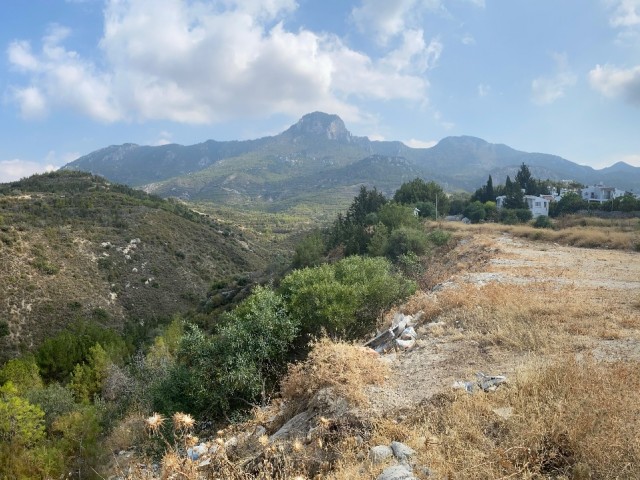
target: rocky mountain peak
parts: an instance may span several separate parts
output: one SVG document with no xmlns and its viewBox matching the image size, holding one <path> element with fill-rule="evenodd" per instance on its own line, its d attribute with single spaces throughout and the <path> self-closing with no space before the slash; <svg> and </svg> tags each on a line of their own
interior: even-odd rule
<svg viewBox="0 0 640 480">
<path fill-rule="evenodd" d="M 332 140 L 336 140 L 351 141 L 351 134 L 347 129 L 342 119 L 338 116 L 334 114 L 329 114 L 321 112 L 314 112 L 305 115 L 295 124 L 290 127 L 285 133 L 289 133 L 296 136 L 303 135 L 309 135 L 320 136 Z"/>
</svg>

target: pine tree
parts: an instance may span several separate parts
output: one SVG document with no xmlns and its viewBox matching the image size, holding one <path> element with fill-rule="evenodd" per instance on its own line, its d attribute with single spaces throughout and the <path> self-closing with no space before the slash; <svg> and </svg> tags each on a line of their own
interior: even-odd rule
<svg viewBox="0 0 640 480">
<path fill-rule="evenodd" d="M 510 209 L 519 209 L 526 208 L 526 204 L 524 200 L 524 195 L 521 188 L 520 184 L 517 182 L 512 182 L 508 175 L 505 184 L 505 193 L 506 197 L 504 203 L 504 207 Z"/>
<path fill-rule="evenodd" d="M 485 198 L 481 201 L 484 203 L 487 201 L 495 201 L 495 195 L 493 185 L 492 177 L 493 176 L 489 175 L 485 191 Z"/>
<path fill-rule="evenodd" d="M 524 189 L 526 194 L 530 195 L 535 193 L 535 182 L 529 169 L 523 162 L 519 170 L 516 175 L 515 182 L 519 185 L 521 189 Z"/>
</svg>

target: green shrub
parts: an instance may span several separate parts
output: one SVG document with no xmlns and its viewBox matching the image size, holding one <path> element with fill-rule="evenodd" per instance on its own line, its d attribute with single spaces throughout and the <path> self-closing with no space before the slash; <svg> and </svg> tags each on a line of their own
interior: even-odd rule
<svg viewBox="0 0 640 480">
<path fill-rule="evenodd" d="M 20 394 L 24 393 L 30 390 L 42 389 L 43 385 L 38 366 L 33 357 L 22 357 L 24 358 L 13 359 L 4 364 L 0 371 L 0 386 L 10 381 Z"/>
<path fill-rule="evenodd" d="M 169 413 L 178 409 L 197 414 L 218 414 L 239 407 L 244 407 L 259 397 L 265 387 L 273 382 L 276 374 L 284 367 L 286 355 L 298 329 L 297 323 L 286 313 L 281 295 L 266 287 L 257 287 L 253 293 L 233 311 L 223 315 L 221 325 L 215 335 L 209 336 L 193 325 L 183 337 L 177 356 L 176 364 L 171 368 L 166 377 L 155 385 L 152 392 L 155 409 Z"/>
<path fill-rule="evenodd" d="M 71 326 L 69 330 L 64 331 L 46 340 L 37 351 L 35 356 L 42 375 L 45 380 L 66 381 L 73 371 L 76 364 L 86 362 L 89 357 L 91 347 L 98 343 L 108 352 L 110 358 L 117 362 L 127 355 L 127 347 L 125 342 L 117 333 L 90 322 L 81 321 Z"/>
<path fill-rule="evenodd" d="M 532 214 L 530 210 L 525 208 L 517 209 L 511 209 L 505 208 L 500 211 L 499 219 L 501 223 L 507 224 L 526 223 L 532 219 Z"/>
<path fill-rule="evenodd" d="M 61 416 L 55 420 L 52 426 L 52 430 L 59 438 L 57 444 L 67 460 L 69 470 L 76 472 L 81 477 L 83 472 L 91 472 L 98 462 L 98 457 L 100 452 L 98 440 L 101 433 L 100 420 L 100 415 L 97 408 L 91 405 L 87 405 Z"/>
<path fill-rule="evenodd" d="M 111 362 L 104 348 L 100 344 L 96 344 L 89 349 L 89 355 L 86 362 L 76 364 L 74 368 L 69 386 L 78 401 L 86 404 L 90 402 L 102 389 L 103 382 L 106 377 L 108 368 Z"/>
<path fill-rule="evenodd" d="M 424 231 L 416 229 L 404 227 L 400 227 L 391 232 L 389 240 L 388 255 L 392 258 L 396 258 L 404 254 L 413 253 L 417 255 L 421 255 L 427 252 L 429 242 L 427 236 Z"/>
<path fill-rule="evenodd" d="M 542 215 L 537 217 L 533 224 L 534 228 L 553 228 L 553 224 L 549 217 L 547 216 Z"/>
<path fill-rule="evenodd" d="M 519 220 L 515 212 L 515 210 L 511 209 L 501 209 L 499 212 L 499 220 L 501 223 L 511 225 L 519 223 Z"/>
<path fill-rule="evenodd" d="M 424 218 L 435 218 L 436 214 L 436 208 L 434 203 L 427 201 L 419 202 L 414 206 L 419 209 L 419 217 Z"/>
<path fill-rule="evenodd" d="M 387 227 L 382 223 L 378 223 L 374 228 L 374 232 L 369 243 L 367 248 L 370 255 L 375 256 L 385 256 L 387 253 L 389 245 L 389 231 Z"/>
<path fill-rule="evenodd" d="M 20 446 L 31 446 L 43 440 L 45 435 L 44 420 L 44 413 L 40 407 L 32 404 L 25 399 L 19 396 L 19 390 L 10 382 L 8 382 L 0 388 L 0 443 L 5 443 Z"/>
<path fill-rule="evenodd" d="M 450 241 L 451 237 L 451 233 L 438 229 L 428 232 L 430 233 L 427 235 L 428 241 L 437 246 L 441 246 L 446 245 Z"/>
<path fill-rule="evenodd" d="M 515 212 L 517 217 L 521 223 L 525 223 L 531 220 L 532 218 L 532 212 L 528 209 L 525 208 L 521 209 L 516 209 Z"/>
<path fill-rule="evenodd" d="M 411 278 L 416 279 L 420 277 L 424 274 L 425 270 L 424 264 L 420 261 L 420 257 L 412 253 L 408 253 L 399 256 L 397 260 L 397 264 L 400 269 L 406 276 Z"/>
<path fill-rule="evenodd" d="M 420 223 L 418 218 L 414 214 L 414 208 L 394 202 L 390 202 L 382 206 L 378 212 L 378 220 L 381 222 L 391 230 L 392 230 L 402 227 L 418 228 Z"/>
<path fill-rule="evenodd" d="M 292 264 L 294 268 L 301 268 L 309 266 L 315 266 L 321 263 L 326 248 L 323 237 L 319 231 L 315 231 L 305 237 L 301 242 L 296 245 L 294 257 Z"/>
<path fill-rule="evenodd" d="M 49 262 L 46 258 L 38 256 L 30 263 L 41 272 L 47 275 L 54 275 L 58 273 L 60 269 L 59 267 Z"/>
<path fill-rule="evenodd" d="M 464 216 L 468 218 L 472 223 L 478 223 L 486 219 L 486 211 L 484 205 L 479 201 L 474 201 L 468 205 L 464 210 Z"/>
<path fill-rule="evenodd" d="M 68 388 L 64 387 L 58 383 L 53 383 L 43 388 L 31 391 L 27 394 L 27 398 L 32 404 L 37 405 L 44 411 L 44 419 L 48 430 L 54 421 L 59 417 L 72 411 L 76 406 L 72 393 Z"/>
<path fill-rule="evenodd" d="M 415 284 L 392 272 L 390 261 L 379 257 L 371 258 L 352 256 L 334 264 L 294 271 L 282 280 L 281 289 L 291 317 L 301 324 L 303 333 L 310 335 L 317 335 L 324 331 L 330 335 L 355 338 L 369 332 L 375 327 L 376 321 L 381 312 L 388 308 L 394 303 L 407 297 L 415 291 Z"/>
</svg>

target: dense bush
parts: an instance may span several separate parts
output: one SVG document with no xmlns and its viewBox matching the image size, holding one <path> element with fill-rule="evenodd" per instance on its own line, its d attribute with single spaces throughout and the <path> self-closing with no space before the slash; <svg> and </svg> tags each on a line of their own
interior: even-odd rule
<svg viewBox="0 0 640 480">
<path fill-rule="evenodd" d="M 427 234 L 428 241 L 437 246 L 443 246 L 447 244 L 451 239 L 451 233 L 440 229 L 435 229 Z"/>
<path fill-rule="evenodd" d="M 354 338 L 372 330 L 380 313 L 394 303 L 403 299 L 415 291 L 415 284 L 394 273 L 389 262 L 381 257 L 370 258 L 351 256 L 335 264 L 294 271 L 282 280 L 281 289 L 291 317 L 301 325 L 304 334 L 316 335 L 323 331 L 347 338 Z"/>
<path fill-rule="evenodd" d="M 427 252 L 429 244 L 427 236 L 423 230 L 405 227 L 400 227 L 394 230 L 393 230 L 390 236 L 387 253 L 391 258 L 395 259 L 404 254 L 413 253 L 417 255 L 422 255 Z"/>
<path fill-rule="evenodd" d="M 45 380 L 66 381 L 77 365 L 88 361 L 91 348 L 98 343 L 105 349 L 111 359 L 116 360 L 124 358 L 128 351 L 125 341 L 115 332 L 101 327 L 95 323 L 80 321 L 64 331 L 46 340 L 36 352 L 36 361 Z"/>
<path fill-rule="evenodd" d="M 314 231 L 301 240 L 296 246 L 294 257 L 292 264 L 293 268 L 301 268 L 311 266 L 315 266 L 321 263 L 326 247 L 322 234 L 318 231 Z"/>
<path fill-rule="evenodd" d="M 297 323 L 286 313 L 281 296 L 267 287 L 258 287 L 252 295 L 231 312 L 223 315 L 222 324 L 214 335 L 209 336 L 193 325 L 183 337 L 177 355 L 176 363 L 166 377 L 154 388 L 154 403 L 157 409 L 169 413 L 178 409 L 198 414 L 205 413 L 217 415 L 232 408 L 247 405 L 258 397 L 284 365 L 288 350 L 297 332 Z"/>
<path fill-rule="evenodd" d="M 464 212 L 464 216 L 468 218 L 472 223 L 478 223 L 486 219 L 486 212 L 483 204 L 479 201 L 474 201 L 465 207 Z"/>
<path fill-rule="evenodd" d="M 526 208 L 514 209 L 504 208 L 499 211 L 499 219 L 501 223 L 508 224 L 512 224 L 523 223 L 527 222 L 532 219 L 532 214 L 530 210 Z"/>
<path fill-rule="evenodd" d="M 379 209 L 377 216 L 378 220 L 391 230 L 394 230 L 401 227 L 418 228 L 420 224 L 419 219 L 413 214 L 414 208 L 394 202 L 389 202 Z"/>
<path fill-rule="evenodd" d="M 417 178 L 412 181 L 402 184 L 398 190 L 394 194 L 394 201 L 402 204 L 414 206 L 419 203 L 424 202 L 431 202 L 434 206 L 437 204 L 438 215 L 443 216 L 449 212 L 449 199 L 440 185 L 433 181 L 427 182 L 420 178 Z"/>
<path fill-rule="evenodd" d="M 533 224 L 534 228 L 553 228 L 553 224 L 551 220 L 550 220 L 548 216 L 541 215 L 536 218 Z"/>
</svg>

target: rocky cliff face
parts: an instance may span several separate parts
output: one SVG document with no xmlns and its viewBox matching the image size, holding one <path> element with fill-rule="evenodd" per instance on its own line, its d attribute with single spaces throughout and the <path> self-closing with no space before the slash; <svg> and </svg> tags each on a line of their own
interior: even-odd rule
<svg viewBox="0 0 640 480">
<path fill-rule="evenodd" d="M 308 135 L 320 136 L 327 139 L 350 142 L 352 138 L 351 134 L 347 129 L 342 119 L 336 115 L 332 115 L 321 112 L 315 112 L 305 115 L 295 124 L 290 127 L 285 133 L 295 136 Z"/>
</svg>

